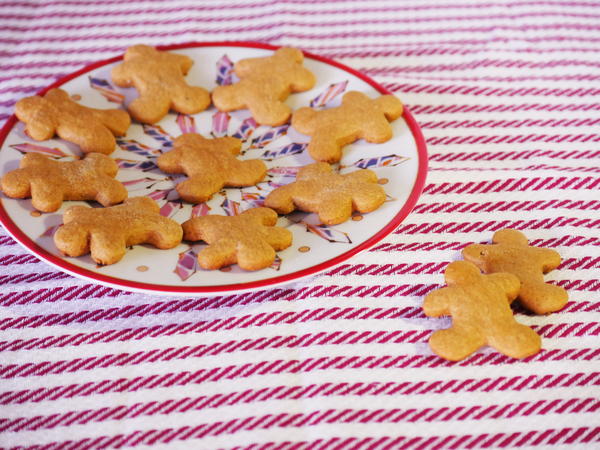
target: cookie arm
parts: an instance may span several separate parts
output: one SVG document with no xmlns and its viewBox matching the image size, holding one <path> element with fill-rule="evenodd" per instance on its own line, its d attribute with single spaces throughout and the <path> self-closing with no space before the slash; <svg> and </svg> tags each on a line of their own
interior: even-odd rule
<svg viewBox="0 0 600 450">
<path fill-rule="evenodd" d="M 449 315 L 450 312 L 448 304 L 448 297 L 451 292 L 449 287 L 445 287 L 433 291 L 426 295 L 424 299 L 422 308 L 426 316 L 431 317 L 437 317 L 445 315 Z"/>
<path fill-rule="evenodd" d="M 5 195 L 11 198 L 27 198 L 31 196 L 31 184 L 29 171 L 22 169 L 15 169 L 3 176 L 1 180 L 1 188 Z"/>
<path fill-rule="evenodd" d="M 542 261 L 542 270 L 544 274 L 558 267 L 561 262 L 561 258 L 559 253 L 554 250 L 545 248 L 534 248 L 535 253 Z"/>
<path fill-rule="evenodd" d="M 519 293 L 521 287 L 521 283 L 519 279 L 514 275 L 509 273 L 498 272 L 486 276 L 488 280 L 496 285 L 506 294 L 509 304 L 515 300 Z"/>
<path fill-rule="evenodd" d="M 113 67 L 111 71 L 111 79 L 117 86 L 122 87 L 133 87 L 133 79 L 130 75 L 128 67 L 128 63 L 125 61 Z"/>
</svg>

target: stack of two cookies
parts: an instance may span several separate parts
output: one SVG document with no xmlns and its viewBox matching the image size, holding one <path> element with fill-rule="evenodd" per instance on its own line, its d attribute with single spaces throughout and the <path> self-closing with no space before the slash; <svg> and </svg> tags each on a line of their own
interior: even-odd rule
<svg viewBox="0 0 600 450">
<path fill-rule="evenodd" d="M 98 110 L 84 107 L 72 101 L 64 90 L 51 90 L 43 98 L 36 96 L 21 100 L 17 105 L 17 117 L 25 122 L 28 135 L 39 140 L 48 139 L 55 134 L 79 145 L 87 157 L 81 161 L 58 162 L 36 154 L 28 154 L 22 160 L 20 168 L 2 178 L 2 189 L 11 198 L 32 198 L 33 207 L 46 212 L 56 211 L 64 200 L 95 200 L 107 208 L 99 209 L 73 207 L 64 214 L 64 225 L 55 234 L 56 245 L 65 255 L 78 256 L 91 251 L 93 259 L 102 264 L 110 264 L 122 259 L 126 246 L 146 242 L 161 248 L 172 248 L 182 240 L 180 224 L 159 215 L 158 205 L 148 197 L 125 200 L 127 192 L 114 177 L 118 171 L 115 162 L 107 156 L 115 147 L 115 135 L 123 135 L 130 124 L 129 116 L 121 110 Z M 343 175 L 335 174 L 328 163 L 340 161 L 343 146 L 360 138 L 373 142 L 382 142 L 391 138 L 391 128 L 388 122 L 402 115 L 402 104 L 394 96 L 382 96 L 374 101 L 359 92 L 347 92 L 340 107 L 324 111 L 303 108 L 293 113 L 292 124 L 299 131 L 312 136 L 307 152 L 318 162 L 300 169 L 295 182 L 274 190 L 265 201 L 266 208 L 246 211 L 238 217 L 211 216 L 193 219 L 183 224 L 184 237 L 189 240 L 203 240 L 210 245 L 199 254 L 201 267 L 212 269 L 237 262 L 244 269 L 255 270 L 271 265 L 276 251 L 291 245 L 291 232 L 275 227 L 277 212 L 285 214 L 297 209 L 317 213 L 325 224 L 336 224 L 348 220 L 353 210 L 365 213 L 378 208 L 386 199 L 373 171 L 361 170 Z M 187 85 L 184 76 L 193 63 L 190 58 L 140 45 L 128 48 L 123 62 L 112 70 L 113 81 L 122 87 L 135 86 L 141 96 L 129 104 L 129 112 L 138 121 L 152 123 L 161 119 L 170 109 L 189 114 L 200 112 L 210 104 L 210 96 L 204 89 Z M 268 57 L 241 60 L 234 67 L 240 82 L 216 88 L 213 94 L 213 102 L 222 112 L 248 108 L 258 124 L 278 125 L 288 121 L 292 113 L 284 101 L 290 93 L 308 90 L 315 85 L 314 75 L 302 66 L 302 51 L 283 47 Z M 237 160 L 242 143 L 234 138 L 206 139 L 195 133 L 176 138 L 173 150 L 159 157 L 158 166 L 167 173 L 185 173 L 189 178 L 176 186 L 181 198 L 192 203 L 204 202 L 225 186 L 238 187 L 255 185 L 266 176 L 266 165 L 260 160 Z"/>
</svg>

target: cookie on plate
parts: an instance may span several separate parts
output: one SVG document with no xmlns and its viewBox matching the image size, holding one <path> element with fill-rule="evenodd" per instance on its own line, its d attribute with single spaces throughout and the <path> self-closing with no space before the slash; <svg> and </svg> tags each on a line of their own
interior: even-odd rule
<svg viewBox="0 0 600 450">
<path fill-rule="evenodd" d="M 292 126 L 301 133 L 312 136 L 307 149 L 313 160 L 332 163 L 340 161 L 342 154 L 343 147 L 359 139 L 363 139 L 371 143 L 382 143 L 392 139 L 392 129 L 389 123 L 402 115 L 403 109 L 402 101 L 392 95 L 383 95 L 373 100 L 359 91 L 349 91 L 344 95 L 340 106 L 324 110 L 316 110 L 305 106 L 295 111 L 292 117 Z"/>
<path fill-rule="evenodd" d="M 342 174 L 335 173 L 329 164 L 321 162 L 305 166 L 298 171 L 295 182 L 276 188 L 267 195 L 264 205 L 282 214 L 287 214 L 297 209 L 303 211 L 316 213 L 324 224 L 332 225 L 341 223 L 349 219 L 353 211 L 364 213 L 372 212 L 381 206 L 386 200 L 385 190 L 377 183 L 377 175 L 369 169 L 360 169 L 350 173 Z"/>
<path fill-rule="evenodd" d="M 208 270 L 212 270 L 237 263 L 241 269 L 252 271 L 259 270 L 269 266 L 275 261 L 276 251 L 283 250 L 292 244 L 292 233 L 287 229 L 275 226 L 278 218 L 277 213 L 269 208 L 260 207 L 247 210 L 238 215 L 232 216 L 211 215 L 193 218 L 183 223 L 184 239 L 191 241 L 204 241 L 209 245 L 198 253 L 198 262 L 201 267 Z"/>
<path fill-rule="evenodd" d="M 160 215 L 160 208 L 155 201 L 147 197 L 135 197 L 125 200 L 124 204 L 105 208 L 91 208 L 83 206 L 74 206 L 66 210 L 63 216 L 63 225 L 58 228 L 54 235 L 54 243 L 64 255 L 76 257 L 90 253 L 93 260 L 99 264 L 113 264 L 121 260 L 126 252 L 126 248 L 138 244 L 147 243 L 160 249 L 169 249 L 178 245 L 182 238 L 182 227 L 175 221 Z"/>
<path fill-rule="evenodd" d="M 78 145 L 83 153 L 98 152 L 96 153 L 110 154 L 115 150 L 116 144 L 115 136 L 121 136 L 125 134 L 130 125 L 131 121 L 127 112 L 117 109 L 96 109 L 83 106 L 72 100 L 66 91 L 59 89 L 51 89 L 43 96 L 34 96 L 25 98 L 18 101 L 15 106 L 15 114 L 19 120 L 25 123 L 25 132 L 34 139 L 40 141 L 52 138 L 55 134 L 67 141 Z"/>
<path fill-rule="evenodd" d="M 246 160 L 240 160 L 235 157 L 241 151 L 241 141 L 233 137 L 226 137 L 207 139 L 197 133 L 187 133 L 175 139 L 172 150 L 159 156 L 157 163 L 160 169 L 165 172 L 174 174 L 185 173 L 189 179 L 177 184 L 176 188 L 181 198 L 192 203 L 202 203 L 211 198 L 213 194 L 225 187 L 241 187 L 252 186 L 259 182 L 265 177 L 267 168 L 264 162 L 256 159 Z"/>
<path fill-rule="evenodd" d="M 188 85 L 184 77 L 189 71 L 194 63 L 192 59 L 185 55 L 157 50 L 151 46 L 143 45 L 135 45 L 126 50 L 122 63 L 112 69 L 111 76 L 114 83 L 121 87 L 135 87 L 140 95 L 128 105 L 128 110 L 132 117 L 140 122 L 149 124 L 157 122 L 167 115 L 170 109 L 180 113 L 193 114 L 203 111 L 210 105 L 210 96 L 207 90 L 201 87 Z"/>
<path fill-rule="evenodd" d="M 278 126 L 287 122 L 291 114 L 291 108 L 284 102 L 291 93 L 306 91 L 314 87 L 316 80 L 314 75 L 307 68 L 303 67 L 303 52 L 295 48 L 284 47 L 277 50 L 272 56 L 246 59 L 241 60 L 235 64 L 234 71 L 240 81 L 231 85 L 219 86 L 212 93 L 213 104 L 220 110 L 226 112 L 243 109 L 249 109 L 256 122 L 261 125 Z"/>
<path fill-rule="evenodd" d="M 37 153 L 28 153 L 21 159 L 20 168 L 9 172 L 2 177 L 1 183 L 2 191 L 10 198 L 31 198 L 33 207 L 42 212 L 53 212 L 60 208 L 64 200 L 95 200 L 104 206 L 108 206 L 120 203 L 128 196 L 127 190 L 120 182 L 114 179 L 118 171 L 118 167 L 114 160 L 104 154 L 96 153 L 90 153 L 82 160 L 63 162 L 57 161 Z"/>
</svg>

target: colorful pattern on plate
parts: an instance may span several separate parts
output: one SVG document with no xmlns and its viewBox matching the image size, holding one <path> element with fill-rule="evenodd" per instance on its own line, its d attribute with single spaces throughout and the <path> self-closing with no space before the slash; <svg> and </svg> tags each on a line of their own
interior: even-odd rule
<svg viewBox="0 0 600 450">
<path fill-rule="evenodd" d="M 118 92 L 112 84 L 108 80 L 101 78 L 90 77 L 89 76 L 89 81 L 90 87 L 100 92 L 100 94 L 110 102 L 121 104 L 124 102 L 125 97 L 122 93 Z"/>
</svg>

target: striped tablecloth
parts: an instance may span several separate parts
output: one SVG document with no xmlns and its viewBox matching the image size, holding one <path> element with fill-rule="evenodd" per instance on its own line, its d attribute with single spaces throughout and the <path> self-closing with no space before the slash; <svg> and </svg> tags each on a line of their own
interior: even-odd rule
<svg viewBox="0 0 600 450">
<path fill-rule="evenodd" d="M 212 298 L 169 298 L 123 292 L 74 279 L 37 260 L 0 230 L 0 448 L 86 449 L 132 447 L 214 449 L 334 449 L 563 447 L 600 448 L 600 3 L 591 1 L 531 1 L 265 0 L 220 2 L 189 0 L 1 0 L 0 5 L 0 121 L 5 122 L 18 99 L 91 62 L 121 53 L 127 46 L 140 42 L 154 45 L 195 41 L 249 40 L 296 46 L 340 61 L 373 77 L 400 97 L 419 120 L 428 143 L 430 164 L 427 186 L 416 208 L 398 229 L 370 250 L 327 272 L 291 286 Z M 535 245 L 555 248 L 564 262 L 546 278 L 568 289 L 571 300 L 562 312 L 540 317 L 517 310 L 517 319 L 543 335 L 543 352 L 520 362 L 485 349 L 460 363 L 448 363 L 433 355 L 425 342 L 433 329 L 447 327 L 449 319 L 426 319 L 421 310 L 423 295 L 442 284 L 444 267 L 469 243 L 489 241 L 494 231 L 507 226 L 522 229 Z"/>
</svg>

